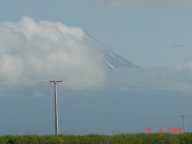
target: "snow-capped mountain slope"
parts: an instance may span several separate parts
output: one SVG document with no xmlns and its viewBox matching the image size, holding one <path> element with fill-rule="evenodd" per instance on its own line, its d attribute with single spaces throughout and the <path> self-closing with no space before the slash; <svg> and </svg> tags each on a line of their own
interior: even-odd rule
<svg viewBox="0 0 192 144">
<path fill-rule="evenodd" d="M 134 68 L 139 67 L 135 65 L 131 62 L 121 56 L 110 50 L 103 50 L 103 54 L 105 61 L 106 64 L 108 68 L 112 69 L 123 68 Z"/>
<path fill-rule="evenodd" d="M 84 34 L 85 33 L 87 37 L 86 37 L 88 42 L 101 53 L 104 59 L 106 66 L 110 69 L 127 68 L 138 68 L 138 66 L 129 61 L 113 51 L 107 48 L 96 39 L 84 30 Z"/>
</svg>

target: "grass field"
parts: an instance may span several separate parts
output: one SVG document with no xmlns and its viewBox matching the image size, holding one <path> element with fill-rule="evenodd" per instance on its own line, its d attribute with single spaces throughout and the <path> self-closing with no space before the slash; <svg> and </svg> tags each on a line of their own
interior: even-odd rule
<svg viewBox="0 0 192 144">
<path fill-rule="evenodd" d="M 185 134 L 176 135 L 160 134 L 129 134 L 109 135 L 81 135 L 83 136 L 77 135 L 68 135 L 48 136 L 29 135 L 15 136 L 1 136 L 0 139 L 0 144 L 192 144 L 192 133 L 187 133 Z"/>
</svg>

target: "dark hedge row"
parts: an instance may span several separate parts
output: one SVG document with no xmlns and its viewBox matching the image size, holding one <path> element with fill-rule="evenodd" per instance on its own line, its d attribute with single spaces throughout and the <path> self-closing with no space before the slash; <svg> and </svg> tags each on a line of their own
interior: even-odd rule
<svg viewBox="0 0 192 144">
<path fill-rule="evenodd" d="M 14 136 L 1 136 L 0 139 L 0 144 L 192 144 L 192 133 L 188 133 L 184 134 L 177 135 L 157 134 L 123 134 L 107 136 L 105 135 L 95 135 L 77 136 L 73 135 L 69 136 L 64 135 L 52 136 L 38 136 L 34 135 Z"/>
</svg>

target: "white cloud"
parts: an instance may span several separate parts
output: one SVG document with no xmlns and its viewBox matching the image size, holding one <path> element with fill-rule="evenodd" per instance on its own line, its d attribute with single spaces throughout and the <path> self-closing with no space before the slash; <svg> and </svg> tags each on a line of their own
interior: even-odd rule
<svg viewBox="0 0 192 144">
<path fill-rule="evenodd" d="M 94 2 L 107 5 L 113 6 L 117 6 L 127 4 L 153 4 L 158 5 L 156 4 L 160 5 L 158 4 L 163 5 L 182 5 L 180 4 L 185 5 L 192 4 L 192 0 L 80 0 L 83 1 L 90 2 Z M 64 0 L 67 1 L 69 0 Z"/>
<path fill-rule="evenodd" d="M 192 93 L 192 83 L 191 70 L 182 70 L 182 71 L 175 69 L 171 68 L 155 67 L 157 68 L 152 67 L 154 68 L 140 69 L 134 69 L 130 70 L 124 69 L 120 69 L 117 71 L 112 71 L 110 72 L 110 76 L 108 78 L 108 82 L 109 86 L 125 90 L 126 89 L 133 89 L 141 90 L 142 92 L 143 89 L 148 90 L 173 91 L 185 93 Z"/>
<path fill-rule="evenodd" d="M 100 1 L 105 1 L 109 3 L 110 1 L 111 3 L 118 2 L 116 3 L 120 2 L 118 3 L 122 2 L 120 3 L 126 3 L 124 2 L 129 3 L 191 3 L 192 1 L 192 0 L 102 0 Z"/>
<path fill-rule="evenodd" d="M 178 82 L 173 83 L 173 88 L 176 88 L 174 89 L 181 92 L 185 92 L 192 93 L 192 82 L 180 81 L 176 81 Z"/>
<path fill-rule="evenodd" d="M 179 64 L 175 67 L 179 70 L 192 70 L 192 62 L 188 62 L 190 63 L 180 64 Z"/>
<path fill-rule="evenodd" d="M 27 17 L 23 17 L 20 21 L 16 22 L 1 22 L 0 25 L 0 82 L 14 81 L 33 80 L 46 79 L 44 80 L 62 79 L 66 87 L 73 88 L 84 88 L 93 87 L 101 85 L 104 79 L 104 68 L 102 58 L 98 51 L 90 46 L 87 41 L 87 36 L 81 28 L 77 27 L 69 27 L 62 23 L 58 22 L 41 21 L 37 22 L 31 18 Z"/>
</svg>

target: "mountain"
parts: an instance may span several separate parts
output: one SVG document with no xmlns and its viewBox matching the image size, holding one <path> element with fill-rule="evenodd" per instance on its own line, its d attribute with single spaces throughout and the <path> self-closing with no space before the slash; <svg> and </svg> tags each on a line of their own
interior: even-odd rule
<svg viewBox="0 0 192 144">
<path fill-rule="evenodd" d="M 106 64 L 108 68 L 112 69 L 125 68 L 136 68 L 139 67 L 135 65 L 131 62 L 121 56 L 117 54 L 111 50 L 109 50 L 103 49 L 103 54 L 105 61 Z"/>
<path fill-rule="evenodd" d="M 95 38 L 91 35 L 85 30 L 84 31 L 84 32 L 87 36 L 87 42 L 89 42 L 91 46 L 92 47 L 93 47 L 99 51 L 102 55 L 105 61 L 106 66 L 110 69 L 127 68 L 138 68 L 138 66 L 134 64 L 125 58 L 121 56 L 118 54 L 105 46 Z"/>
</svg>

